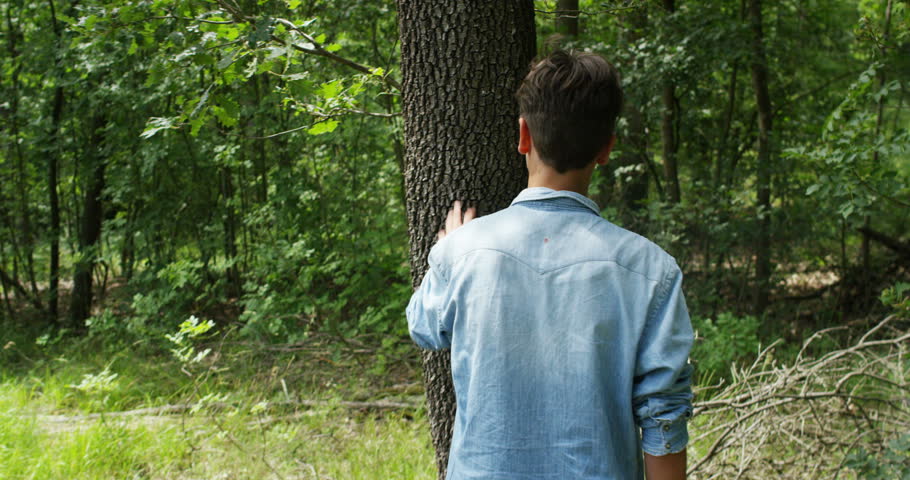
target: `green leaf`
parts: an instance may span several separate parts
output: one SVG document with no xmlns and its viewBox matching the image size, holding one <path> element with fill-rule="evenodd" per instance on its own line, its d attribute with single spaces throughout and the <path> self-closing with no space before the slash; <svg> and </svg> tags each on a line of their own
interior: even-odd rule
<svg viewBox="0 0 910 480">
<path fill-rule="evenodd" d="M 342 80 L 338 79 L 330 82 L 323 83 L 317 92 L 318 95 L 327 100 L 332 99 L 338 96 L 341 92 L 343 88 Z"/>
<path fill-rule="evenodd" d="M 254 30 L 248 35 L 248 43 L 251 48 L 256 48 L 259 42 L 266 42 L 270 40 L 272 32 L 274 28 L 274 19 L 268 16 L 265 16 L 256 22 Z"/>
<path fill-rule="evenodd" d="M 336 129 L 339 123 L 338 121 L 333 119 L 322 121 L 315 124 L 307 130 L 307 133 L 314 135 L 319 135 L 332 132 Z"/>
<path fill-rule="evenodd" d="M 160 131 L 163 130 L 176 128 L 175 125 L 175 117 L 151 117 L 148 121 L 144 130 L 140 135 L 140 137 L 145 139 L 150 138 Z"/>
<path fill-rule="evenodd" d="M 289 9 L 293 10 L 297 8 L 301 4 L 301 0 L 288 0 L 287 3 Z"/>
<path fill-rule="evenodd" d="M 339 43 L 333 43 L 326 46 L 325 45 L 325 50 L 329 52 L 335 52 L 339 51 L 342 47 Z"/>
<path fill-rule="evenodd" d="M 231 127 L 238 124 L 240 115 L 240 107 L 237 102 L 229 98 L 224 98 L 219 101 L 218 105 L 213 108 L 213 111 L 219 122 L 226 127 Z"/>
<path fill-rule="evenodd" d="M 134 55 L 138 50 L 138 45 L 135 39 L 133 39 L 127 52 L 128 55 Z"/>
</svg>

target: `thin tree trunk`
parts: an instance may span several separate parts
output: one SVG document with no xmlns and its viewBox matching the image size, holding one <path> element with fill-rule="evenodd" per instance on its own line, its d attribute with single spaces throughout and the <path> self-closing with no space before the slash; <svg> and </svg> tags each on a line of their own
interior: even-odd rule
<svg viewBox="0 0 910 480">
<path fill-rule="evenodd" d="M 232 178 L 232 174 L 228 166 L 224 166 L 220 171 L 221 180 L 220 184 L 221 188 L 222 203 L 225 207 L 226 211 L 223 217 L 224 241 L 224 252 L 227 259 L 231 265 L 227 270 L 226 274 L 228 279 L 228 295 L 232 297 L 238 296 L 241 290 L 240 279 L 236 263 L 238 252 L 236 240 L 237 236 L 237 228 L 236 213 L 233 205 L 235 192 Z"/>
<path fill-rule="evenodd" d="M 734 62 L 727 93 L 727 107 L 724 116 L 724 120 L 718 145 L 717 156 L 715 165 L 714 180 L 715 191 L 720 188 L 725 178 L 725 170 L 724 165 L 728 162 L 729 148 L 729 140 L 736 104 L 736 95 L 738 79 L 739 62 Z"/>
<path fill-rule="evenodd" d="M 50 216 L 49 240 L 50 246 L 48 300 L 48 315 L 54 323 L 59 322 L 59 263 L 60 213 L 58 187 L 58 171 L 60 152 L 59 132 L 65 98 L 62 83 L 57 81 L 58 85 L 55 89 L 51 121 L 50 143 L 52 150 L 47 157 L 47 183 L 49 200 Z M 56 16 L 54 1 L 48 0 L 51 16 L 53 31 L 56 38 L 55 57 L 59 57 L 59 51 L 62 47 L 62 35 Z"/>
<path fill-rule="evenodd" d="M 515 195 L 526 186 L 527 176 L 524 159 L 516 151 L 518 109 L 513 95 L 527 70 L 535 48 L 535 31 L 532 0 L 518 0 L 450 2 L 445 0 L 398 0 L 402 58 L 404 132 L 406 145 L 405 174 L 412 282 L 415 288 L 420 284 L 427 267 L 427 256 L 447 211 L 456 199 L 477 207 L 479 214 L 488 214 L 508 206 Z M 440 480 L 445 476 L 455 412 L 449 351 L 424 353 L 424 368 L 430 424 Z"/>
<path fill-rule="evenodd" d="M 767 307 L 769 296 L 771 265 L 770 253 L 771 247 L 771 204 L 770 199 L 771 167 L 772 156 L 771 152 L 772 110 L 768 87 L 768 71 L 764 47 L 764 40 L 762 26 L 762 9 L 761 0 L 749 0 L 749 15 L 752 33 L 751 75 L 758 111 L 758 124 L 759 130 L 757 164 L 757 206 L 758 228 L 755 246 L 756 268 L 756 284 L 754 311 L 756 315 L 762 315 Z"/>
<path fill-rule="evenodd" d="M 8 145 L 8 159 L 15 159 L 16 171 L 16 194 L 20 213 L 19 228 L 16 229 L 14 216 L 16 209 L 12 208 L 13 200 L 1 197 L 2 203 L 9 203 L 10 208 L 4 210 L 4 221 L 10 236 L 9 241 L 12 247 L 12 254 L 15 265 L 17 257 L 24 256 L 31 281 L 31 292 L 28 292 L 19 284 L 16 271 L 12 278 L 3 274 L 4 297 L 7 301 L 7 308 L 12 312 L 10 304 L 6 296 L 9 288 L 21 289 L 20 295 L 31 302 L 39 312 L 43 309 L 38 292 L 32 266 L 34 246 L 28 205 L 27 184 L 25 166 L 25 159 L 20 141 L 19 120 L 20 94 L 19 90 L 20 80 L 21 62 L 15 62 L 15 67 L 11 74 L 12 92 L 9 104 L 8 116 L 12 141 Z M 7 30 L 6 36 L 8 53 L 11 59 L 17 59 L 21 53 L 18 48 L 18 41 L 22 39 L 22 31 L 13 23 L 12 5 L 8 5 L 5 11 Z M 0 271 L 5 267 L 5 261 L 0 261 Z M 22 232 L 22 239 L 18 238 L 17 231 Z M 24 247 L 25 253 L 21 253 Z"/>
<path fill-rule="evenodd" d="M 662 105 L 663 103 L 661 131 L 664 172 L 666 184 L 667 200 L 674 204 L 680 202 L 680 189 L 678 177 L 677 155 L 678 147 L 675 131 L 678 120 L 678 106 L 675 91 L 675 85 L 672 78 L 665 78 L 662 92 Z M 675 12 L 675 0 L 663 0 L 663 6 L 669 15 Z"/>
<path fill-rule="evenodd" d="M 870 273 L 870 236 L 865 232 L 871 229 L 871 218 L 869 214 L 865 215 L 862 229 L 863 233 L 861 243 L 861 257 L 864 281 L 862 282 L 867 288 L 869 284 L 868 280 Z M 892 0 L 888 0 L 885 13 L 885 21 L 882 38 L 883 43 L 882 52 L 882 57 L 885 57 L 887 53 L 887 43 L 889 36 L 890 27 L 892 12 Z M 881 96 L 877 103 L 877 112 L 876 123 L 874 133 L 876 142 L 883 124 L 885 96 Z M 880 89 L 884 86 L 886 79 L 884 68 L 880 68 L 878 74 L 878 88 Z M 876 149 L 873 154 L 873 163 L 879 164 L 879 151 Z"/>
<path fill-rule="evenodd" d="M 555 28 L 557 33 L 563 36 L 568 40 L 575 40 L 579 35 L 579 0 L 558 0 L 556 10 Z"/>
<path fill-rule="evenodd" d="M 656 186 L 662 198 L 663 192 L 659 175 L 648 156 L 648 145 L 645 121 L 639 106 L 632 98 L 627 98 L 623 115 L 628 123 L 626 137 L 622 142 L 622 154 L 617 156 L 614 168 L 609 165 L 603 167 L 610 176 L 609 181 L 613 181 L 612 174 L 616 167 L 636 167 L 618 180 L 620 215 L 624 227 L 643 234 L 648 222 L 639 222 L 636 214 L 644 207 L 649 191 L 649 173 L 654 178 Z M 621 42 L 628 44 L 634 44 L 641 38 L 648 26 L 647 12 L 644 8 L 634 10 L 624 19 L 626 36 Z M 606 200 L 598 198 L 598 202 Z M 604 207 L 606 202 L 599 204 Z"/>
<path fill-rule="evenodd" d="M 266 203 L 268 196 L 268 173 L 266 147 L 266 142 L 260 138 L 265 135 L 263 124 L 265 119 L 265 115 L 256 115 L 253 120 L 254 134 L 258 138 L 251 141 L 253 142 L 255 165 L 255 174 L 257 178 L 257 190 L 256 201 L 260 203 Z M 253 82 L 254 96 L 257 106 L 262 104 L 262 91 L 268 92 L 268 77 L 264 75 L 256 75 Z M 260 83 L 265 83 L 264 88 Z"/>
<path fill-rule="evenodd" d="M 13 92 L 10 112 L 12 137 L 18 141 L 12 141 L 10 146 L 16 160 L 16 195 L 18 203 L 20 217 L 18 230 L 22 233 L 22 241 L 16 243 L 24 246 L 24 252 L 20 252 L 26 264 L 26 270 L 31 288 L 31 292 L 35 299 L 39 297 L 36 279 L 34 271 L 34 257 L 35 241 L 31 223 L 31 216 L 27 187 L 28 181 L 25 166 L 25 160 L 19 141 L 19 127 L 18 123 L 19 109 L 19 75 L 22 63 L 18 63 L 12 73 Z M 8 6 L 6 11 L 8 28 L 7 45 L 10 57 L 14 59 L 20 55 L 16 42 L 22 35 L 12 23 L 11 6 Z M 11 235 L 15 235 L 15 230 L 11 229 Z"/>
<path fill-rule="evenodd" d="M 92 272 L 96 262 L 103 218 L 102 197 L 105 184 L 105 174 L 106 162 L 100 152 L 103 143 L 106 120 L 99 116 L 92 121 L 92 129 L 86 155 L 86 167 L 83 171 L 91 173 L 86 183 L 78 239 L 79 252 L 75 265 L 72 296 L 70 306 L 70 327 L 81 330 L 86 319 L 90 317 L 93 297 L 92 286 L 93 281 Z"/>
</svg>

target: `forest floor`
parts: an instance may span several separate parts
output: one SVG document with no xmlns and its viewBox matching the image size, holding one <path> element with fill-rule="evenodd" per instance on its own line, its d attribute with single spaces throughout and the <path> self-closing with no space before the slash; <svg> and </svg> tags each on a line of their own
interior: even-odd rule
<svg viewBox="0 0 910 480">
<path fill-rule="evenodd" d="M 128 335 L 117 317 L 108 324 L 93 325 L 82 337 L 0 327 L 0 479 L 296 479 L 435 479 L 435 463 L 425 411 L 419 352 L 407 338 L 339 338 L 324 334 L 311 335 L 299 343 L 284 345 L 252 341 L 235 333 L 208 333 L 176 343 L 161 331 Z M 839 336 L 814 336 L 817 348 L 801 350 L 798 344 L 779 343 L 737 368 L 727 380 L 714 379 L 696 389 L 696 414 L 691 423 L 690 464 L 696 478 L 732 478 L 742 472 L 751 478 L 858 478 L 848 463 L 854 455 L 878 471 L 903 472 L 901 464 L 875 463 L 892 452 L 910 459 L 910 436 L 899 437 L 910 423 L 906 406 L 910 374 L 910 300 L 904 300 L 896 315 L 871 314 L 833 332 Z M 891 440 L 908 442 L 888 451 Z"/>
<path fill-rule="evenodd" d="M 176 361 L 170 353 L 143 345 L 125 345 L 118 350 L 97 339 L 63 340 L 42 347 L 21 336 L 15 339 L 3 338 L 0 365 L 0 479 L 407 479 L 435 479 L 435 468 L 416 354 L 406 353 L 383 369 L 369 368 L 367 349 L 331 351 L 320 347 L 278 353 L 249 345 L 223 345 L 196 366 Z"/>
</svg>

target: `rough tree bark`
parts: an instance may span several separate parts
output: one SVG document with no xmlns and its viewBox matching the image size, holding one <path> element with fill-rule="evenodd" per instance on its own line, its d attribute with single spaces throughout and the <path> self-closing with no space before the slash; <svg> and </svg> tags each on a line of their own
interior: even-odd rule
<svg viewBox="0 0 910 480">
<path fill-rule="evenodd" d="M 759 129 L 757 163 L 757 194 L 758 228 L 755 245 L 756 267 L 756 285 L 754 313 L 759 316 L 763 314 L 768 304 L 771 267 L 770 255 L 771 245 L 770 231 L 771 219 L 770 185 L 771 181 L 771 147 L 770 142 L 773 116 L 768 88 L 768 71 L 764 46 L 764 39 L 762 27 L 762 7 L 761 0 L 749 0 L 749 16 L 752 34 L 751 76 L 758 110 L 758 125 Z"/>
<path fill-rule="evenodd" d="M 516 151 L 518 108 L 513 96 L 535 52 L 535 30 L 532 0 L 471 1 L 453 2 L 442 0 L 398 0 L 402 58 L 404 134 L 406 147 L 404 170 L 413 286 L 418 286 L 427 268 L 427 256 L 448 209 L 456 198 L 476 206 L 480 216 L 507 207 L 516 194 L 526 186 L 525 160 Z M 455 405 L 448 351 L 424 354 L 424 370 L 431 430 L 440 478 L 444 478 L 455 413 Z"/>
</svg>

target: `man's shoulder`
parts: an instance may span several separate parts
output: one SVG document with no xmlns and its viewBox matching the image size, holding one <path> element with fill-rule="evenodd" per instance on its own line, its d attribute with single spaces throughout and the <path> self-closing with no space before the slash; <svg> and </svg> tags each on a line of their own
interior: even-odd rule
<svg viewBox="0 0 910 480">
<path fill-rule="evenodd" d="M 503 241 L 502 230 L 506 229 L 511 221 L 513 227 L 517 227 L 521 224 L 519 219 L 512 218 L 515 212 L 510 207 L 475 219 L 465 224 L 438 242 L 432 247 L 429 255 L 431 263 L 446 265 L 450 264 L 455 260 L 473 251 L 480 249 L 496 249 Z"/>
<path fill-rule="evenodd" d="M 589 214 L 549 216 L 545 217 L 529 215 L 529 211 L 519 206 L 512 206 L 469 222 L 436 244 L 430 251 L 430 263 L 438 268 L 445 268 L 464 256 L 479 250 L 495 250 L 519 257 L 530 257 L 531 263 L 546 262 L 540 266 L 543 271 L 560 265 L 593 261 L 609 262 L 627 270 L 656 281 L 666 276 L 669 270 L 678 269 L 674 258 L 652 241 L 643 236 L 619 226 L 599 216 Z M 542 250 L 543 245 L 548 244 L 553 250 Z"/>
<path fill-rule="evenodd" d="M 640 274 L 652 280 L 660 280 L 673 270 L 679 270 L 675 258 L 660 246 L 646 237 L 617 225 L 604 218 L 598 218 L 594 228 L 594 235 L 600 242 L 599 247 L 608 252 L 617 264 L 629 270 Z"/>
</svg>

